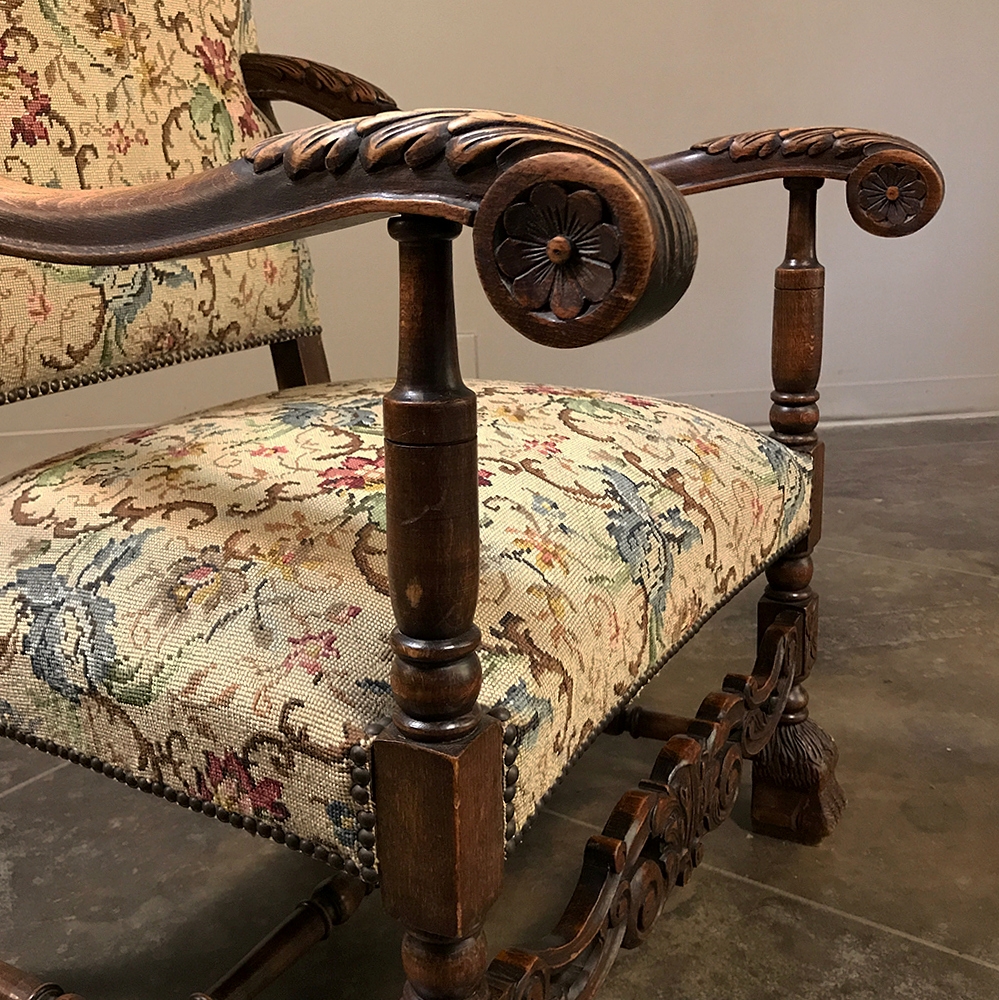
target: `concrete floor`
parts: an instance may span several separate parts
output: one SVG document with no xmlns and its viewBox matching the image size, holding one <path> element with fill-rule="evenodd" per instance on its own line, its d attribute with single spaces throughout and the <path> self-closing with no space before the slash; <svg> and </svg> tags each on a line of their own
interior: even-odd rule
<svg viewBox="0 0 999 1000">
<path fill-rule="evenodd" d="M 706 855 L 689 888 L 678 890 L 645 947 L 621 955 L 600 995 L 605 1000 L 768 1000 L 772 998 L 905 998 L 915 1000 L 996 1000 L 999 987 L 999 421 L 982 419 L 831 429 L 829 442 L 825 531 L 814 582 L 822 597 L 821 657 L 810 686 L 814 716 L 837 738 L 841 753 L 839 776 L 850 803 L 836 834 L 815 849 L 754 837 L 748 830 L 748 782 L 730 823 L 708 838 Z M 325 875 L 317 863 L 6 741 L 0 741 L 0 957 L 94 1000 L 145 996 L 182 997 L 209 984 Z M 599 828 L 620 794 L 646 775 L 657 751 L 653 744 L 606 737 L 598 741 L 561 787 L 509 863 L 507 888 L 490 921 L 489 938 L 497 948 L 547 930 L 572 888 L 584 841 Z M 302 1000 L 398 997 L 401 984 L 398 965 L 399 933 L 372 897 L 348 924 L 264 995 Z M 688 712 L 730 671 L 752 663 L 756 585 L 720 613 L 643 694 L 644 704 Z"/>
</svg>

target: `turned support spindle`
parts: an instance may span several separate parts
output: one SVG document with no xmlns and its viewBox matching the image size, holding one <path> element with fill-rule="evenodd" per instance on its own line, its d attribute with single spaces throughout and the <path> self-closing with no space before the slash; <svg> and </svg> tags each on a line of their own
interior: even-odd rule
<svg viewBox="0 0 999 1000">
<path fill-rule="evenodd" d="M 784 183 L 790 194 L 786 256 L 775 273 L 772 367 L 774 387 L 770 420 L 776 440 L 811 457 L 813 465 L 810 532 L 796 547 L 766 570 L 768 585 L 759 606 L 758 634 L 760 639 L 781 612 L 791 608 L 802 613 L 804 640 L 794 682 L 776 733 L 754 763 L 753 822 L 758 831 L 813 843 L 832 831 L 845 802 L 834 775 L 836 751 L 834 742 L 809 718 L 808 695 L 802 684 L 810 672 L 817 652 L 817 596 L 811 588 L 813 550 L 821 535 L 824 447 L 816 432 L 819 416 L 817 387 L 821 365 L 825 271 L 815 255 L 816 194 L 822 178 L 786 178 Z"/>
<path fill-rule="evenodd" d="M 821 533 L 822 490 L 824 450 L 816 432 L 819 416 L 817 387 L 821 365 L 825 270 L 817 259 L 815 242 L 816 194 L 823 181 L 819 178 L 794 178 L 783 181 L 790 193 L 786 257 L 776 270 L 772 346 L 772 371 L 774 387 L 770 417 L 774 437 L 781 443 L 811 456 L 813 465 L 810 532 L 797 547 L 767 570 L 768 586 L 761 607 L 759 627 L 760 638 L 779 613 L 789 605 L 803 609 L 813 625 L 817 598 L 810 586 L 812 574 L 811 553 Z M 814 631 L 807 630 L 795 689 L 790 700 L 794 705 L 808 700 L 799 685 L 807 676 L 814 658 Z M 807 719 L 807 710 L 803 705 L 789 710 L 788 722 Z"/>
<path fill-rule="evenodd" d="M 482 673 L 476 652 L 481 635 L 473 623 L 478 589 L 479 540 L 475 394 L 463 384 L 459 370 L 452 284 L 452 242 L 461 226 L 441 219 L 406 216 L 389 221 L 389 232 L 400 244 L 400 343 L 397 381 L 384 400 L 388 575 L 396 627 L 390 639 L 394 656 L 390 681 L 396 705 L 393 721 L 373 745 L 373 790 L 377 813 L 377 845 L 384 906 L 406 926 L 402 952 L 409 1000 L 465 1000 L 483 995 L 487 955 L 482 923 L 501 886 L 504 842 L 502 731 L 495 719 L 483 715 L 477 703 Z"/>
</svg>

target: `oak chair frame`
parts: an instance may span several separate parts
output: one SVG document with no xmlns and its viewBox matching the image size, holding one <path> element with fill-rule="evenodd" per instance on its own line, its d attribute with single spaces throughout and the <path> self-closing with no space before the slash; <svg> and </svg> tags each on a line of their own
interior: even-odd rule
<svg viewBox="0 0 999 1000">
<path fill-rule="evenodd" d="M 904 139 L 855 129 L 793 129 L 731 135 L 640 163 L 605 139 L 533 119 L 464 110 L 402 113 L 383 91 L 344 72 L 301 59 L 255 54 L 241 57 L 249 93 L 268 115 L 271 100 L 292 100 L 343 122 L 269 139 L 235 164 L 167 185 L 68 194 L 8 184 L 0 188 L 0 252 L 55 261 L 126 263 L 238 248 L 347 225 L 368 214 L 386 216 L 400 252 L 400 337 L 398 377 L 384 404 L 389 576 L 397 629 L 392 633 L 394 717 L 356 762 L 354 780 L 377 796 L 379 871 L 374 869 L 374 813 L 361 814 L 362 865 L 339 870 L 244 959 L 197 1000 L 249 1000 L 352 913 L 377 883 L 385 906 L 406 928 L 402 953 L 408 1000 L 536 1000 L 593 995 L 620 947 L 635 947 L 647 936 L 674 884 L 683 884 L 702 857 L 702 837 L 730 815 L 745 759 L 753 760 L 752 824 L 760 832 L 813 844 L 831 832 L 846 802 L 835 778 L 836 745 L 810 718 L 804 683 L 816 657 L 817 597 L 811 588 L 812 552 L 821 534 L 823 447 L 817 436 L 824 272 L 815 252 L 815 195 L 825 179 L 846 181 L 848 208 L 860 227 L 882 236 L 902 236 L 927 224 L 943 200 L 943 178 L 931 157 Z M 578 346 L 643 325 L 668 310 L 687 289 L 697 250 L 684 195 L 778 177 L 789 190 L 788 247 L 775 279 L 770 423 L 777 441 L 811 456 L 814 468 L 810 533 L 766 571 L 768 586 L 759 604 L 757 661 L 749 673 L 731 673 L 691 719 L 626 706 L 604 729 L 663 743 L 650 777 L 622 797 L 601 834 L 589 839 L 577 888 L 557 926 L 541 947 L 507 950 L 490 961 L 481 925 L 502 884 L 505 841 L 512 835 L 511 774 L 516 781 L 516 732 L 479 708 L 478 631 L 473 623 L 478 579 L 478 524 L 474 394 L 462 383 L 457 354 L 450 243 L 464 225 L 474 225 L 474 255 L 486 293 L 502 317 L 529 338 L 558 347 Z M 494 253 L 502 212 L 534 185 L 548 181 L 595 190 L 610 208 L 624 246 L 614 290 L 581 317 L 564 323 L 516 301 Z M 304 337 L 270 346 L 280 388 L 329 381 L 320 338 Z M 75 996 L 0 962 L 0 999 L 69 1000 Z M 67 758 L 72 752 L 7 729 L 2 734 Z M 132 784 L 122 770 L 88 758 L 94 769 Z M 549 246 L 553 263 L 565 248 Z"/>
</svg>

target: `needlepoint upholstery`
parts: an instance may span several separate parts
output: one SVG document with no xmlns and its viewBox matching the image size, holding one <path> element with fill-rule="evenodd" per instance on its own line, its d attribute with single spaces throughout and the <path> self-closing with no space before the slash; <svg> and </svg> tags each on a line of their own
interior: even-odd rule
<svg viewBox="0 0 999 1000">
<path fill-rule="evenodd" d="M 242 401 L 68 454 L 10 477 L 0 487 L 0 722 L 102 760 L 356 859 L 356 802 L 351 797 L 351 747 L 370 742 L 365 726 L 390 713 L 388 634 L 394 623 L 387 594 L 381 397 L 389 384 L 355 382 L 297 388 Z M 692 407 L 635 396 L 534 385 L 478 382 L 482 578 L 476 620 L 482 630 L 483 704 L 507 707 L 520 733 L 514 823 L 520 829 L 578 751 L 706 617 L 808 529 L 810 460 L 747 428 Z"/>
<path fill-rule="evenodd" d="M 277 129 L 250 101 L 239 66 L 239 54 L 257 49 L 247 0 L 27 0 L 0 5 L 0 78 L 3 84 L 0 142 L 7 177 L 31 184 L 70 190 L 138 185 L 186 176 L 236 160 L 248 146 Z M 89 375 L 152 358 L 166 364 L 186 351 L 213 352 L 286 338 L 317 324 L 309 258 L 303 243 L 286 243 L 245 252 L 162 263 L 124 266 L 68 266 L 0 257 L 0 401 L 16 399 L 28 390 L 64 388 Z"/>
</svg>

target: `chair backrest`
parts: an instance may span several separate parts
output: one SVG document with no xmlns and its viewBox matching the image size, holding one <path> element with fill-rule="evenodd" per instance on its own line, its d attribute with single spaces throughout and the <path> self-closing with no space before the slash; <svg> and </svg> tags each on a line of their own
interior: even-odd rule
<svg viewBox="0 0 999 1000">
<path fill-rule="evenodd" d="M 240 54 L 257 49 L 248 0 L 11 0 L 0 5 L 0 79 L 3 83 L 3 169 L 8 178 L 65 190 L 136 185 L 189 175 L 237 159 L 248 146 L 277 129 L 249 98 L 239 64 Z M 308 254 L 302 243 L 286 243 L 249 251 L 163 263 L 125 266 L 65 266 L 0 257 L 0 401 L 6 402 L 180 361 L 318 332 Z"/>
</svg>

